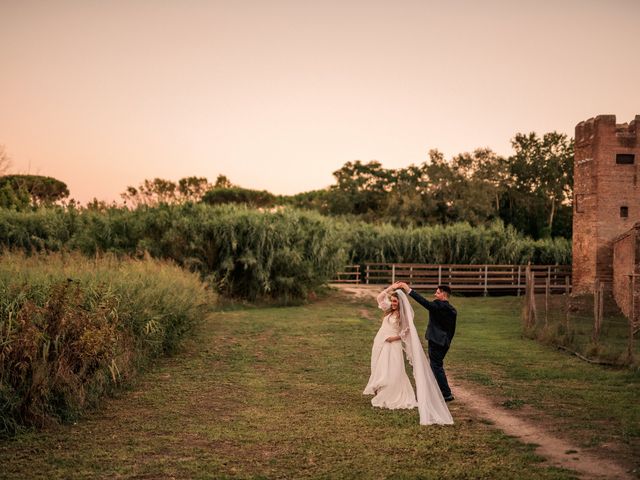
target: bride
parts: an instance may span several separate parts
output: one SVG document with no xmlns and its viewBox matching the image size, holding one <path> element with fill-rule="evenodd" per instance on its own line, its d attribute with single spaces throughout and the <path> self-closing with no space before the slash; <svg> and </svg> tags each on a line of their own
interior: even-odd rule
<svg viewBox="0 0 640 480">
<path fill-rule="evenodd" d="M 363 395 L 374 395 L 371 402 L 374 407 L 394 409 L 419 408 L 420 424 L 453 424 L 453 420 L 429 365 L 413 321 L 414 313 L 408 299 L 402 290 L 394 290 L 392 285 L 377 296 L 378 305 L 385 313 L 381 326 L 374 340 L 371 359 L 371 374 Z M 416 387 L 417 399 L 405 370 L 403 351 L 403 346 L 408 360 L 412 366 Z"/>
</svg>

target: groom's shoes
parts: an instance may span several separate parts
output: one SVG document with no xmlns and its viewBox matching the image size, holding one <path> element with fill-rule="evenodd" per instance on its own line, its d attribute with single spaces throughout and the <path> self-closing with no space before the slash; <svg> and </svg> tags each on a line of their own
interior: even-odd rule
<svg viewBox="0 0 640 480">
<path fill-rule="evenodd" d="M 448 395 L 450 396 L 444 397 L 445 402 L 450 402 L 456 399 L 454 397 L 453 395 Z"/>
</svg>

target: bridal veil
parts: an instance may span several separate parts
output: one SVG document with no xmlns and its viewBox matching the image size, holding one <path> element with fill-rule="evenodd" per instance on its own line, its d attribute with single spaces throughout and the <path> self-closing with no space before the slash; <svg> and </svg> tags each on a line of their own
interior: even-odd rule
<svg viewBox="0 0 640 480">
<path fill-rule="evenodd" d="M 420 423 L 424 425 L 435 424 L 453 424 L 453 420 L 429 364 L 414 324 L 414 311 L 405 293 L 401 290 L 397 290 L 399 304 L 401 327 L 401 336 L 407 357 L 412 367 L 415 381 Z"/>
</svg>

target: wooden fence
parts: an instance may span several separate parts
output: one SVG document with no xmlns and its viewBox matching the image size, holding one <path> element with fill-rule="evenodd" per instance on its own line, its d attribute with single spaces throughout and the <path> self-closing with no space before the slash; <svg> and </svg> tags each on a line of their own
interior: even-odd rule
<svg viewBox="0 0 640 480">
<path fill-rule="evenodd" d="M 544 343 L 552 343 L 558 348 L 569 352 L 586 361 L 603 365 L 640 367 L 640 346 L 637 341 L 640 330 L 640 323 L 634 314 L 627 318 L 619 306 L 606 282 L 596 279 L 592 292 L 573 296 L 567 295 L 551 295 L 549 285 L 545 285 L 544 294 L 540 293 L 536 282 L 536 294 L 532 288 L 534 284 L 533 273 L 525 272 L 526 289 L 524 295 L 522 314 L 523 331 L 526 336 L 539 339 Z"/>
<path fill-rule="evenodd" d="M 337 272 L 336 277 L 332 282 L 335 283 L 342 283 L 361 284 L 361 278 L 360 265 L 347 265 L 343 271 Z"/>
<path fill-rule="evenodd" d="M 456 265 L 368 263 L 364 265 L 351 265 L 337 276 L 336 282 L 359 284 L 388 284 L 398 281 L 404 281 L 417 290 L 427 290 L 434 289 L 440 284 L 449 285 L 454 291 L 469 293 L 474 292 L 486 294 L 490 292 L 515 293 L 519 295 L 526 290 L 525 265 Z M 548 287 L 552 293 L 569 293 L 571 289 L 571 267 L 567 265 L 530 265 L 536 291 L 543 291 Z"/>
</svg>

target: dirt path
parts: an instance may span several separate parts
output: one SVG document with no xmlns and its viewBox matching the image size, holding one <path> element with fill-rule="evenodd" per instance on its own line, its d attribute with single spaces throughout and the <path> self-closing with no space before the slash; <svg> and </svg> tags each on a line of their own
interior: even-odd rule
<svg viewBox="0 0 640 480">
<path fill-rule="evenodd" d="M 490 421 L 498 428 L 508 435 L 516 437 L 525 443 L 538 445 L 535 452 L 544 457 L 552 465 L 573 470 L 581 474 L 583 479 L 634 479 L 624 467 L 610 460 L 589 453 L 568 441 L 557 437 L 547 432 L 542 428 L 535 425 L 529 420 L 518 417 L 508 410 L 499 406 L 493 401 L 469 385 L 458 381 L 448 374 L 457 401 L 461 402 L 478 416 Z M 332 285 L 342 291 L 352 294 L 357 297 L 375 297 L 380 291 L 379 287 L 360 287 L 345 285 Z"/>
<path fill-rule="evenodd" d="M 544 457 L 553 465 L 577 471 L 586 479 L 597 479 L 601 478 L 614 479 L 634 479 L 623 467 L 609 460 L 594 456 L 566 440 L 554 436 L 529 421 L 516 416 L 506 409 L 498 407 L 491 400 L 468 386 L 450 379 L 457 401 L 462 402 L 477 415 L 490 421 L 498 428 L 507 434 L 516 437 L 526 443 L 537 444 L 536 453 Z"/>
</svg>

